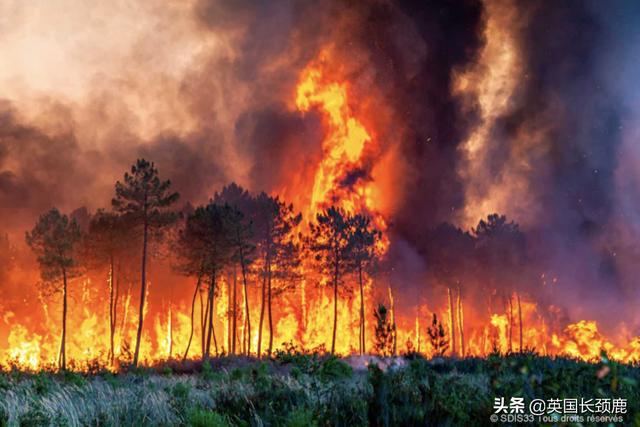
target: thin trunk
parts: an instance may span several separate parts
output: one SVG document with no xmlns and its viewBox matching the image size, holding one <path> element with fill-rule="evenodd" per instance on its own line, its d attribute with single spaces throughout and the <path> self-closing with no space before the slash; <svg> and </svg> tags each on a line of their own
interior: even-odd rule
<svg viewBox="0 0 640 427">
<path fill-rule="evenodd" d="M 173 351 L 173 325 L 172 320 L 173 322 L 172 311 L 172 304 L 170 300 L 169 305 L 169 315 L 168 319 L 169 339 L 169 344 L 168 359 L 171 359 Z"/>
<path fill-rule="evenodd" d="M 458 319 L 460 338 L 460 343 L 461 355 L 463 358 L 466 354 L 465 344 L 464 337 L 464 323 L 463 306 L 462 299 L 461 288 L 459 285 L 458 290 L 458 295 L 457 302 L 458 310 L 457 315 L 458 313 Z"/>
<path fill-rule="evenodd" d="M 63 372 L 66 368 L 66 336 L 67 314 L 67 275 L 66 270 L 63 266 L 62 273 L 63 271 L 63 302 L 62 325 L 62 331 L 60 351 L 59 362 L 59 367 Z"/>
<path fill-rule="evenodd" d="M 226 331 L 227 329 L 227 347 L 229 354 L 232 354 L 232 332 L 231 330 L 232 326 L 232 322 L 231 318 L 232 314 L 232 288 L 231 273 L 229 273 L 226 283 L 227 283 L 227 311 L 226 316 L 227 326 Z M 233 273 L 235 276 L 235 271 Z M 235 264 L 234 267 L 235 270 Z"/>
<path fill-rule="evenodd" d="M 146 218 L 146 199 L 145 201 L 145 220 L 143 230 L 143 249 L 142 254 L 141 277 L 141 290 L 138 325 L 133 363 L 134 367 L 138 365 L 140 346 L 143 325 L 144 309 L 146 294 L 146 262 L 147 254 L 148 232 L 148 224 Z"/>
<path fill-rule="evenodd" d="M 389 282 L 388 290 L 390 305 L 390 314 L 392 329 L 392 336 L 393 340 L 392 349 L 392 355 L 395 356 L 397 355 L 397 331 L 395 319 L 395 305 L 391 285 Z"/>
<path fill-rule="evenodd" d="M 114 347 L 115 325 L 116 327 L 115 318 L 115 300 L 114 277 L 114 262 L 113 255 L 110 256 L 109 273 L 109 320 L 110 342 L 109 361 L 112 366 L 114 362 Z"/>
<path fill-rule="evenodd" d="M 246 354 L 250 356 L 251 350 L 251 324 L 250 319 L 249 304 L 247 284 L 247 277 L 243 251 L 241 250 L 240 252 L 243 283 L 244 300 L 245 308 L 245 318 L 246 326 L 245 330 L 247 338 Z M 243 331 L 243 341 L 245 334 Z M 244 343 L 243 348 L 244 350 Z"/>
<path fill-rule="evenodd" d="M 272 305 L 272 282 L 271 265 L 269 262 L 268 269 L 267 291 L 268 303 L 268 309 L 269 331 L 269 337 L 268 356 L 271 356 L 273 344 L 273 335 L 274 337 L 273 328 Z"/>
<path fill-rule="evenodd" d="M 183 357 L 183 361 L 187 359 L 190 347 L 194 333 L 194 319 L 195 305 L 196 299 L 199 293 L 202 275 L 203 274 L 199 274 L 196 285 L 192 300 L 191 309 L 191 317 L 190 330 L 190 334 L 187 346 Z"/>
<path fill-rule="evenodd" d="M 232 354 L 236 354 L 237 329 L 237 277 L 235 273 L 235 267 L 234 269 L 233 295 L 233 309 L 232 332 L 233 333 L 232 340 Z"/>
<path fill-rule="evenodd" d="M 213 335 L 213 337 L 215 352 L 217 356 L 218 352 L 217 343 L 213 322 L 214 310 L 215 276 L 215 270 L 211 276 L 210 286 L 208 296 L 208 321 L 207 336 L 204 359 L 207 360 L 210 356 L 211 339 Z"/>
<path fill-rule="evenodd" d="M 455 330 L 454 313 L 453 298 L 450 286 L 447 289 L 449 305 L 449 313 L 450 317 L 449 321 L 450 331 L 450 340 L 452 344 L 452 355 L 457 355 L 456 340 Z"/>
<path fill-rule="evenodd" d="M 516 294 L 517 300 L 518 309 L 519 317 L 519 352 L 522 353 L 523 349 L 523 326 L 522 313 L 521 302 L 519 293 Z"/>
<path fill-rule="evenodd" d="M 333 282 L 334 294 L 334 315 L 332 340 L 331 353 L 335 355 L 335 347 L 337 328 L 337 318 L 338 312 L 337 308 L 338 296 L 338 289 L 339 267 L 338 262 L 336 259 L 334 269 L 334 278 Z"/>
<path fill-rule="evenodd" d="M 360 291 L 360 355 L 364 354 L 365 350 L 365 327 L 364 306 L 364 295 L 363 284 L 362 269 L 362 265 L 358 264 L 359 285 Z"/>
<path fill-rule="evenodd" d="M 209 296 L 208 291 L 206 297 L 206 302 L 204 308 L 204 315 L 201 314 L 201 321 L 202 329 L 201 333 L 202 345 L 202 354 L 203 358 L 206 351 L 206 341 L 208 329 L 209 302 Z"/>
<path fill-rule="evenodd" d="M 509 294 L 508 303 L 509 301 L 509 315 L 508 342 L 509 353 L 512 353 L 512 348 L 513 326 L 513 311 L 512 296 L 513 295 Z"/>
<path fill-rule="evenodd" d="M 259 325 L 258 337 L 257 350 L 257 356 L 260 357 L 261 355 L 262 334 L 263 328 L 263 323 L 265 310 L 266 300 L 266 273 L 263 277 L 262 291 L 261 302 L 261 307 Z"/>
</svg>

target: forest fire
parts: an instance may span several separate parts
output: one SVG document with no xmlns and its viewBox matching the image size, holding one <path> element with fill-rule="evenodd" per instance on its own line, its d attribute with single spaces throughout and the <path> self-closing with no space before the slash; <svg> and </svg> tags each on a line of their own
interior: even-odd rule
<svg viewBox="0 0 640 427">
<path fill-rule="evenodd" d="M 375 311 L 379 302 L 390 308 L 393 344 L 388 354 L 418 352 L 427 355 L 485 356 L 493 352 L 506 353 L 529 351 L 552 355 L 565 355 L 587 360 L 598 359 L 602 350 L 618 360 L 631 361 L 640 359 L 640 337 L 626 344 L 616 345 L 600 333 L 596 322 L 585 320 L 563 325 L 546 313 L 555 311 L 553 306 L 542 310 L 537 303 L 516 292 L 506 296 L 503 312 L 483 313 L 476 302 L 464 300 L 460 287 L 447 287 L 443 305 L 418 303 L 410 310 L 415 316 L 394 306 L 392 288 L 384 274 L 375 274 L 376 267 L 366 270 L 361 293 L 356 292 L 354 270 L 344 279 L 344 289 L 333 295 L 327 290 L 327 283 L 314 269 L 312 261 L 303 259 L 293 276 L 273 277 L 276 302 L 266 321 L 264 311 L 265 264 L 256 258 L 250 267 L 232 263 L 217 279 L 213 309 L 208 311 L 207 293 L 199 276 L 191 314 L 183 291 L 176 289 L 163 297 L 159 307 L 144 306 L 146 325 L 140 346 L 141 360 L 148 364 L 173 358 L 200 357 L 205 348 L 207 315 L 213 313 L 214 354 L 245 354 L 261 356 L 294 347 L 305 350 L 329 351 L 332 334 L 331 314 L 335 301 L 337 318 L 336 353 L 346 355 L 362 352 L 387 352 L 377 344 Z M 299 207 L 304 213 L 299 232 L 304 232 L 317 214 L 334 205 L 348 214 L 362 214 L 371 218 L 374 226 L 383 233 L 375 242 L 375 257 L 385 263 L 390 242 L 385 219 L 371 194 L 380 192 L 370 174 L 365 157 L 380 151 L 376 146 L 376 129 L 368 129 L 353 111 L 354 101 L 348 80 L 333 80 L 327 71 L 335 67 L 328 52 L 324 51 L 302 73 L 296 89 L 295 106 L 303 114 L 315 109 L 319 112 L 323 125 L 322 159 L 317 166 L 313 181 L 299 191 L 311 191 L 310 205 Z M 94 364 L 104 364 L 116 369 L 121 362 L 130 363 L 136 336 L 135 282 L 129 272 L 108 272 L 106 287 L 101 281 L 105 275 L 87 270 L 85 274 L 70 279 L 71 297 L 74 303 L 68 315 L 67 358 L 76 369 L 85 369 Z M 42 313 L 32 313 L 37 324 L 33 330 L 18 321 L 12 311 L 4 314 L 5 323 L 12 325 L 3 350 L 2 365 L 34 370 L 57 364 L 60 350 L 58 313 L 41 292 Z M 103 310 L 106 291 L 111 299 L 110 315 Z M 437 343 L 437 325 L 442 325 L 444 346 Z M 156 292 L 152 279 L 145 290 L 147 296 Z M 303 245 L 303 238 L 294 237 L 295 245 Z M 247 276 L 251 286 L 239 285 Z M 244 278 L 239 274 L 242 268 L 249 270 Z M 221 201 L 231 202 L 234 198 L 222 196 Z M 359 327 L 364 313 L 364 329 Z M 359 310 L 362 297 L 364 310 Z M 198 326 L 192 327 L 192 318 Z"/>
<path fill-rule="evenodd" d="M 507 0 L 451 17 L 452 25 L 425 24 L 404 30 L 405 11 L 389 15 L 399 21 L 386 28 L 386 8 L 370 14 L 354 6 L 334 35 L 306 34 L 307 25 L 283 36 L 294 47 L 277 57 L 245 58 L 238 52 L 257 41 L 240 31 L 231 31 L 199 9 L 192 61 L 202 61 L 200 52 L 215 45 L 215 56 L 195 65 L 165 94 L 164 85 L 180 70 L 158 76 L 158 87 L 149 88 L 137 80 L 118 87 L 135 87 L 136 106 L 162 92 L 166 99 L 120 128 L 120 116 L 101 93 L 79 112 L 83 100 L 26 114 L 0 104 L 0 140 L 11 148 L 0 147 L 0 198 L 7 236 L 0 234 L 0 278 L 6 297 L 0 304 L 0 366 L 34 370 L 66 366 L 83 371 L 98 365 L 117 371 L 122 366 L 232 354 L 265 357 L 294 349 L 343 355 L 419 353 L 428 356 L 464 357 L 529 352 L 596 361 L 604 350 L 610 358 L 628 362 L 640 360 L 640 335 L 636 318 L 609 320 L 609 313 L 624 305 L 636 264 L 623 231 L 629 215 L 615 215 L 602 208 L 620 187 L 599 188 L 604 163 L 609 167 L 607 185 L 618 176 L 612 167 L 582 145 L 562 153 L 552 140 L 573 140 L 573 105 L 559 102 L 566 93 L 550 88 L 547 102 L 532 95 L 554 76 L 536 79 L 535 72 L 543 68 L 520 20 L 535 18 Z M 59 170 L 82 170 L 64 183 L 64 196 L 50 196 L 59 177 L 30 171 L 23 163 Z M 462 32 L 452 56 L 433 47 L 455 29 Z M 85 140 L 95 142 L 51 165 L 40 158 L 67 152 Z M 17 160 L 22 137 L 41 144 Z M 340 41 L 354 27 L 358 39 L 346 49 Z M 391 42 L 378 39 L 377 25 L 394 34 Z M 262 71 L 269 78 L 264 88 L 250 80 Z M 214 74 L 224 83 L 200 93 Z M 122 158 L 129 156 L 141 159 L 129 171 Z M 202 36 L 212 26 L 229 37 Z M 603 109 L 599 104 L 584 114 L 590 119 Z M 583 169 L 576 178 L 566 171 L 577 164 Z M 130 151 L 125 146 L 137 137 L 144 141 Z M 584 281 L 585 296 L 571 300 Z M 227 80 L 235 82 L 233 96 L 226 93 Z M 219 94 L 225 109 L 210 106 Z M 592 306 L 611 290 L 611 296 L 598 307 Z M 75 191 L 86 180 L 87 189 Z"/>
</svg>

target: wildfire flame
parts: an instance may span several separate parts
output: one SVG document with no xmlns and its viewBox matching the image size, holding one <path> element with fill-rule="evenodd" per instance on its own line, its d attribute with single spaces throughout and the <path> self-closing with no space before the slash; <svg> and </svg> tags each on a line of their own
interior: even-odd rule
<svg viewBox="0 0 640 427">
<path fill-rule="evenodd" d="M 562 354 L 587 360 L 598 359 L 601 349 L 618 360 L 629 361 L 640 359 L 640 338 L 629 340 L 627 344 L 617 345 L 603 335 L 594 321 L 582 320 L 564 327 L 549 323 L 541 313 L 550 311 L 523 296 L 517 312 L 480 313 L 462 302 L 458 294 L 457 308 L 452 311 L 451 306 L 420 304 L 414 316 L 391 307 L 396 326 L 395 339 L 398 352 L 413 350 L 431 356 L 435 354 L 425 330 L 430 324 L 430 313 L 436 313 L 459 350 L 457 354 L 483 356 L 497 350 L 504 353 L 529 349 L 552 355 Z M 364 161 L 369 151 L 375 152 L 378 132 L 359 113 L 350 82 L 333 71 L 331 53 L 325 51 L 302 72 L 295 93 L 295 107 L 302 114 L 315 110 L 320 114 L 325 135 L 322 144 L 323 157 L 317 166 L 312 184 L 299 191 L 311 191 L 310 205 L 302 208 L 308 221 L 325 206 L 337 205 L 352 213 L 364 213 L 372 217 L 375 226 L 385 233 L 379 248 L 383 255 L 388 249 L 387 224 L 380 210 L 380 191 L 372 178 L 353 177 L 365 169 Z M 325 291 L 305 280 L 296 290 L 278 297 L 274 309 L 274 348 L 283 348 L 287 342 L 308 350 L 330 343 L 333 325 L 328 319 L 334 301 Z M 96 360 L 106 363 L 109 345 L 108 315 L 98 290 L 87 279 L 82 286 L 78 303 L 70 307 L 68 357 L 81 369 Z M 142 358 L 148 363 L 182 356 L 190 335 L 190 310 L 186 293 L 160 311 L 147 308 L 147 326 L 141 345 Z M 4 322 L 11 326 L 6 346 L 0 354 L 0 365 L 16 365 L 22 368 L 33 369 L 55 365 L 58 350 L 59 322 L 47 321 L 33 329 L 21 324 L 12 316 L 4 315 Z M 257 321 L 260 317 L 260 294 L 257 286 L 249 288 L 250 312 L 244 312 L 242 290 L 238 291 L 237 316 L 238 333 L 235 339 L 230 325 L 233 302 L 229 288 L 233 279 L 222 278 L 214 312 L 214 323 L 219 351 L 230 352 L 234 338 L 238 343 L 236 352 L 257 349 L 258 333 Z M 338 302 L 338 333 L 336 349 L 339 354 L 355 353 L 359 337 L 359 298 L 341 298 Z M 118 322 L 115 339 L 116 356 L 122 360 L 130 359 L 138 316 L 130 288 L 123 291 L 118 308 Z M 366 350 L 372 352 L 375 340 L 373 317 L 376 287 L 389 290 L 381 293 L 389 304 L 394 297 L 390 289 L 369 279 L 365 284 L 364 297 L 366 309 Z M 480 86 L 488 98 L 482 102 L 483 114 L 488 114 L 489 105 L 502 102 L 490 80 L 482 80 Z M 467 148 L 471 154 L 479 149 L 485 132 L 482 127 L 470 140 Z M 199 356 L 200 331 L 196 326 L 191 357 Z M 459 91 L 471 91 L 471 75 L 461 77 Z M 247 314 L 252 318 L 251 337 L 245 336 Z M 262 339 L 264 353 L 268 328 L 265 321 Z M 196 303 L 195 319 L 198 324 L 202 310 Z M 505 68 L 511 67 L 511 57 L 507 55 Z M 41 317 L 48 319 L 47 306 L 43 304 L 45 312 Z"/>
</svg>

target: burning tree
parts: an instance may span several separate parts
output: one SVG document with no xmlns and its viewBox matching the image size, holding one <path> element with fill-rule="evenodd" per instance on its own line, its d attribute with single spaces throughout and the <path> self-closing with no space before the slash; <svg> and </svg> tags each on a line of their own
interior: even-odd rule
<svg viewBox="0 0 640 427">
<path fill-rule="evenodd" d="M 363 274 L 371 265 L 376 258 L 376 244 L 382 236 L 380 231 L 372 227 L 370 218 L 363 215 L 355 215 L 349 219 L 351 231 L 350 238 L 350 251 L 351 269 L 357 273 L 360 296 L 360 332 L 359 336 L 360 340 L 359 345 L 361 355 L 366 351 L 365 328 L 364 285 L 364 281 Z"/>
<path fill-rule="evenodd" d="M 246 190 L 234 183 L 231 183 L 223 188 L 220 193 L 215 194 L 213 201 L 219 204 L 225 203 L 234 208 L 227 220 L 232 231 L 231 240 L 234 250 L 234 265 L 239 264 L 242 276 L 245 311 L 246 333 L 242 340 L 246 343 L 246 353 L 251 354 L 251 326 L 248 290 L 248 282 L 249 268 L 255 255 L 255 247 L 253 239 L 253 223 L 252 219 L 255 215 L 255 201 Z M 232 316 L 230 340 L 231 339 L 230 352 L 236 354 L 237 322 L 237 296 L 236 275 L 234 266 L 234 275 L 232 295 L 232 307 L 229 311 Z"/>
<path fill-rule="evenodd" d="M 338 287 L 342 285 L 343 275 L 348 268 L 351 245 L 351 238 L 350 219 L 343 209 L 335 207 L 331 207 L 316 215 L 316 222 L 310 223 L 310 234 L 307 238 L 307 246 L 314 256 L 313 258 L 320 272 L 333 288 L 334 306 L 334 314 L 331 353 L 335 353 L 335 347 L 337 327 L 338 303 Z"/>
<path fill-rule="evenodd" d="M 380 354 L 384 356 L 391 356 L 394 352 L 394 338 L 396 326 L 391 320 L 388 309 L 383 304 L 379 304 L 377 308 L 374 311 L 374 316 L 376 320 L 375 337 L 375 350 Z"/>
<path fill-rule="evenodd" d="M 447 335 L 443 326 L 441 322 L 439 322 L 435 313 L 433 313 L 432 324 L 427 328 L 427 333 L 429 337 L 431 346 L 435 354 L 439 356 L 443 356 L 449 348 L 449 340 L 447 339 Z"/>
<path fill-rule="evenodd" d="M 453 354 L 457 354 L 456 328 L 460 335 L 460 351 L 463 356 L 465 351 L 462 297 L 462 292 L 466 279 L 473 274 L 474 244 L 473 236 L 445 222 L 429 233 L 427 240 L 427 256 L 435 276 L 439 282 L 446 287 L 449 310 L 449 326 L 451 349 Z M 457 291 L 457 298 L 454 297 Z"/>
<path fill-rule="evenodd" d="M 234 249 L 234 243 L 233 239 L 235 230 L 229 226 L 231 218 L 238 215 L 234 208 L 227 205 L 222 206 L 211 202 L 207 206 L 199 207 L 187 218 L 185 226 L 180 232 L 177 244 L 179 248 L 180 268 L 186 275 L 194 275 L 198 277 L 198 283 L 196 287 L 196 294 L 201 284 L 201 279 L 207 276 L 209 284 L 204 319 L 202 326 L 202 350 L 204 359 L 209 359 L 212 337 L 215 350 L 217 354 L 217 342 L 213 323 L 215 295 L 218 277 L 227 266 L 233 261 Z M 184 356 L 188 355 L 188 347 Z M 192 311 L 192 326 L 193 324 L 193 309 Z M 192 342 L 190 337 L 188 346 Z"/>
<path fill-rule="evenodd" d="M 147 252 L 149 240 L 149 231 L 154 232 L 157 236 L 161 234 L 162 229 L 174 222 L 178 216 L 167 209 L 178 200 L 179 194 L 175 192 L 170 192 L 171 181 L 161 181 L 153 162 L 149 162 L 139 158 L 131 168 L 131 173 L 124 173 L 124 182 L 116 182 L 115 189 L 116 195 L 112 202 L 113 209 L 125 218 L 130 227 L 142 231 L 141 284 L 139 315 L 133 363 L 137 367 L 143 324 L 144 310 L 146 294 L 146 282 Z"/>
<path fill-rule="evenodd" d="M 269 330 L 269 343 L 267 353 L 271 354 L 273 346 L 273 323 L 272 304 L 273 288 L 272 283 L 274 278 L 286 280 L 292 277 L 294 271 L 300 263 L 300 247 L 294 240 L 294 231 L 301 221 L 302 217 L 300 213 L 295 213 L 293 205 L 284 203 L 277 197 L 272 197 L 263 192 L 257 196 L 255 201 L 256 211 L 256 240 L 263 265 L 262 277 L 263 281 L 262 288 L 260 320 L 258 334 L 258 355 L 261 351 L 264 312 L 266 307 L 268 316 Z M 287 286 L 279 288 L 282 291 Z"/>
<path fill-rule="evenodd" d="M 122 264 L 121 259 L 130 248 L 131 242 L 127 234 L 126 224 L 121 216 L 104 210 L 100 210 L 89 220 L 88 232 L 85 236 L 84 252 L 86 264 L 91 267 L 102 268 L 106 265 L 108 269 L 109 301 L 109 325 L 110 337 L 109 360 L 113 364 L 115 355 L 114 340 L 117 322 L 117 312 L 121 272 L 120 268 Z"/>
<path fill-rule="evenodd" d="M 509 317 L 508 328 L 508 350 L 512 351 L 514 316 L 513 295 L 515 291 L 518 306 L 519 328 L 519 351 L 523 350 L 522 316 L 520 300 L 517 284 L 526 281 L 525 267 L 526 263 L 526 242 L 524 234 L 519 230 L 519 225 L 512 221 L 508 222 L 505 215 L 491 214 L 484 220 L 480 220 L 478 226 L 473 230 L 476 237 L 476 247 L 477 259 L 482 269 L 487 272 L 489 282 L 492 289 L 503 289 L 502 296 L 506 302 Z"/>
<path fill-rule="evenodd" d="M 40 267 L 42 280 L 45 285 L 50 286 L 52 292 L 62 291 L 63 296 L 62 317 L 62 328 L 59 358 L 59 369 L 66 370 L 66 353 L 65 349 L 66 343 L 68 296 L 68 280 L 76 274 L 78 265 L 77 258 L 77 251 L 78 245 L 81 240 L 81 231 L 76 221 L 67 217 L 54 208 L 41 216 L 32 230 L 26 233 L 26 241 L 36 255 Z"/>
</svg>

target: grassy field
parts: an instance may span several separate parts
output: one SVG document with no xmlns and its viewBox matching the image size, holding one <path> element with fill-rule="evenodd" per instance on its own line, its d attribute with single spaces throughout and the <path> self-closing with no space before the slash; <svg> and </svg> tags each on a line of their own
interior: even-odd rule
<svg viewBox="0 0 640 427">
<path fill-rule="evenodd" d="M 383 370 L 374 365 L 362 367 L 351 360 L 290 352 L 278 354 L 273 360 L 265 361 L 236 357 L 216 358 L 207 363 L 191 362 L 183 363 L 171 362 L 151 368 L 141 368 L 117 374 L 98 369 L 90 374 L 41 372 L 27 373 L 14 369 L 0 373 L 0 425 L 19 426 L 117 426 L 168 426 L 179 425 L 202 426 L 406 426 L 443 425 L 459 426 L 489 425 L 495 397 L 522 396 L 527 402 L 535 398 L 627 398 L 627 409 L 623 425 L 640 425 L 640 370 L 639 366 L 621 365 L 604 359 L 599 363 L 587 363 L 570 359 L 542 357 L 530 354 L 478 358 L 426 360 L 418 356 L 401 358 Z"/>
</svg>

